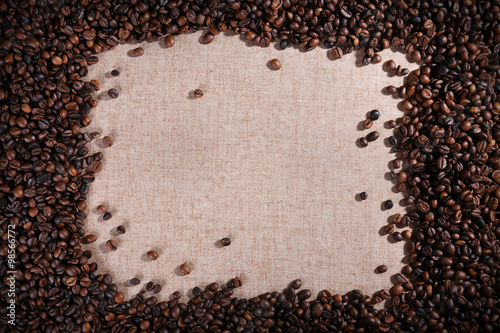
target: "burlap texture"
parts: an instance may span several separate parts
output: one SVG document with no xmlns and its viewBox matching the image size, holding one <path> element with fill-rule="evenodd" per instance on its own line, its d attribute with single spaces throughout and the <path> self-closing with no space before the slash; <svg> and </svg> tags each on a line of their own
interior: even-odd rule
<svg viewBox="0 0 500 333">
<path fill-rule="evenodd" d="M 93 143 L 92 150 L 103 150 L 105 168 L 97 177 L 89 196 L 89 219 L 85 230 L 99 236 L 98 242 L 85 247 L 92 250 L 100 273 L 111 273 L 119 287 L 131 297 L 144 286 L 130 287 L 125 283 L 133 277 L 139 277 L 145 283 L 151 280 L 163 285 L 161 300 L 177 289 L 184 292 L 213 281 L 224 282 L 237 275 L 245 284 L 234 294 L 239 297 L 251 297 L 265 291 L 282 290 L 292 279 L 301 278 L 305 287 L 316 293 L 325 288 L 342 293 L 357 287 L 369 293 L 391 286 L 390 277 L 401 269 L 404 243 L 391 244 L 379 232 L 391 214 L 405 211 L 398 204 L 402 197 L 392 191 L 394 185 L 387 178 L 393 156 L 383 141 L 392 133 L 383 126 L 387 120 L 402 117 L 395 99 L 380 92 L 386 85 L 402 85 L 402 78 L 390 76 L 382 70 L 382 64 L 356 67 L 356 55 L 352 54 L 333 62 L 322 47 L 306 54 L 293 49 L 249 47 L 238 37 L 218 36 L 210 46 L 199 44 L 200 34 L 177 37 L 174 48 L 166 49 L 159 43 L 120 46 L 99 56 L 99 63 L 91 67 L 89 78 L 98 79 L 101 85 L 98 108 L 93 109 L 91 129 L 113 137 L 114 147 L 102 149 Z M 355 141 L 372 130 L 380 131 L 381 138 L 366 148 L 358 148 Z M 381 115 L 370 130 L 360 131 L 359 126 L 371 109 L 380 109 Z M 112 220 L 103 221 L 94 208 L 103 202 L 113 214 Z M 381 55 L 411 69 L 403 55 L 386 51 Z M 180 276 L 176 268 L 186 260 L 193 271 L 189 276 Z M 267 62 L 277 57 L 283 65 L 280 71 L 271 71 Z M 390 198 L 397 204 L 393 210 L 382 211 L 381 202 Z M 130 50 L 140 45 L 146 51 L 142 57 L 129 57 Z M 119 246 L 117 252 L 106 251 L 105 241 L 115 239 Z M 227 248 L 216 247 L 216 241 L 229 236 L 233 243 Z M 159 259 L 153 262 L 146 259 L 145 253 L 152 249 L 159 253 Z M 374 268 L 384 263 L 390 268 L 386 274 L 374 274 Z M 355 194 L 366 190 L 370 198 L 362 202 L 356 201 Z M 116 100 L 106 96 L 109 88 L 116 88 L 121 94 Z M 192 99 L 192 93 L 197 87 L 205 91 L 202 99 Z M 117 236 L 114 229 L 121 224 L 127 228 L 126 234 Z M 112 79 L 108 73 L 114 69 L 120 70 L 121 76 Z"/>
</svg>

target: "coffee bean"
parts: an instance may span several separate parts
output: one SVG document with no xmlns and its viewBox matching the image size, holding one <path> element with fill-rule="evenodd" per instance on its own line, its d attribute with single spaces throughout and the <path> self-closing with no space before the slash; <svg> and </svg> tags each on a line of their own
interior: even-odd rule
<svg viewBox="0 0 500 333">
<path fill-rule="evenodd" d="M 194 96 L 195 98 L 199 98 L 203 97 L 203 91 L 200 89 L 196 89 L 194 92 Z"/>
<path fill-rule="evenodd" d="M 126 232 L 126 230 L 124 226 L 120 225 L 121 226 L 118 226 L 116 230 L 117 232 L 117 234 L 125 234 Z"/>
<path fill-rule="evenodd" d="M 189 266 L 188 267 L 187 263 L 182 263 L 184 264 L 180 265 L 179 271 L 184 275 L 186 275 L 190 274 L 191 270 Z"/>
<path fill-rule="evenodd" d="M 113 88 L 108 90 L 108 95 L 112 98 L 117 98 L 119 95 L 118 91 L 115 89 Z"/>
<path fill-rule="evenodd" d="M 360 200 L 365 200 L 369 197 L 368 196 L 367 192 L 361 192 L 359 195 Z"/>
<path fill-rule="evenodd" d="M 364 129 L 368 129 L 372 127 L 373 123 L 374 122 L 370 119 L 365 119 L 363 122 L 363 127 Z"/>
<path fill-rule="evenodd" d="M 162 289 L 160 285 L 159 284 L 155 284 L 157 285 L 154 285 L 152 290 L 154 294 L 158 294 L 161 290 Z"/>
<path fill-rule="evenodd" d="M 108 211 L 106 206 L 102 205 L 97 206 L 97 209 L 96 209 L 98 213 L 103 214 L 104 214 Z"/>
<path fill-rule="evenodd" d="M 151 260 L 157 260 L 158 258 L 158 253 L 156 251 L 152 251 L 152 250 L 147 252 L 147 257 Z"/>
<path fill-rule="evenodd" d="M 118 70 L 112 70 L 110 74 L 112 75 L 110 76 L 116 77 L 120 75 L 120 71 Z"/>
<path fill-rule="evenodd" d="M 132 52 L 134 57 L 139 57 L 143 55 L 144 53 L 144 52 L 143 48 L 139 47 L 137 48 L 135 48 Z"/>
<path fill-rule="evenodd" d="M 274 59 L 270 61 L 270 66 L 272 70 L 277 70 L 281 69 L 281 63 L 278 59 Z"/>
<path fill-rule="evenodd" d="M 117 247 L 117 243 L 113 240 L 112 241 L 111 239 L 106 242 L 107 247 L 112 251 L 116 251 L 118 246 Z"/>
<path fill-rule="evenodd" d="M 85 244 L 89 244 L 93 243 L 97 240 L 97 236 L 93 235 L 87 235 L 82 238 L 82 243 Z"/>
<path fill-rule="evenodd" d="M 359 141 L 359 145 L 362 147 L 367 147 L 368 145 L 368 141 L 367 139 L 363 137 L 364 138 L 360 138 Z"/>
<path fill-rule="evenodd" d="M 208 34 L 205 34 L 202 40 L 202 41 L 204 44 L 208 44 L 212 43 L 214 39 L 214 35 L 210 33 L 206 33 Z"/>
<path fill-rule="evenodd" d="M 113 139 L 109 136 L 105 136 L 102 140 L 104 148 L 105 147 L 111 147 L 113 144 Z"/>
<path fill-rule="evenodd" d="M 112 214 L 109 212 L 105 213 L 103 216 L 103 220 L 108 220 L 112 218 Z"/>
<path fill-rule="evenodd" d="M 129 282 L 131 286 L 135 286 L 140 284 L 140 279 L 136 278 L 132 278 Z"/>
<path fill-rule="evenodd" d="M 379 273 L 385 273 L 388 269 L 386 265 L 381 265 L 377 267 L 376 270 Z"/>
<path fill-rule="evenodd" d="M 223 246 L 229 246 L 231 243 L 231 239 L 229 238 L 224 238 L 220 240 L 220 244 Z"/>
<path fill-rule="evenodd" d="M 377 120 L 379 118 L 380 114 L 381 113 L 377 110 L 371 110 L 369 114 L 369 118 L 372 120 Z"/>
<path fill-rule="evenodd" d="M 154 285 L 155 284 L 151 281 L 147 283 L 145 287 L 146 291 L 152 291 Z"/>
<path fill-rule="evenodd" d="M 399 232 L 394 232 L 392 235 L 393 240 L 398 241 L 404 240 L 403 239 L 403 235 Z"/>
<path fill-rule="evenodd" d="M 385 209 L 389 209 L 393 208 L 394 204 L 392 200 L 386 200 L 384 203 L 384 207 Z"/>
<path fill-rule="evenodd" d="M 291 285 L 293 289 L 297 290 L 298 288 L 299 290 L 302 285 L 302 281 L 299 279 L 295 279 L 297 280 L 292 281 Z"/>
<path fill-rule="evenodd" d="M 374 132 L 370 132 L 366 137 L 366 139 L 368 142 L 372 142 L 378 139 L 379 135 L 380 134 L 376 131 L 372 131 Z"/>
<path fill-rule="evenodd" d="M 395 120 L 391 120 L 387 122 L 388 129 L 389 128 L 391 129 L 396 127 L 397 125 Z"/>
<path fill-rule="evenodd" d="M 164 43 L 165 47 L 170 48 L 174 46 L 175 42 L 175 37 L 171 35 L 167 35 L 164 40 Z"/>
<path fill-rule="evenodd" d="M 394 61 L 392 60 L 390 60 L 385 63 L 385 67 L 386 71 L 390 72 L 395 70 L 396 69 L 396 65 Z"/>
</svg>

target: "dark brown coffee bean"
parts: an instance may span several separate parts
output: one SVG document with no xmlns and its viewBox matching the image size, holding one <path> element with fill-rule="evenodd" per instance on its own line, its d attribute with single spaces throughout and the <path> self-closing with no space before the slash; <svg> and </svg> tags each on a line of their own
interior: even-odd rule
<svg viewBox="0 0 500 333">
<path fill-rule="evenodd" d="M 387 122 L 387 127 L 391 129 L 396 127 L 397 125 L 395 120 L 391 120 Z"/>
<path fill-rule="evenodd" d="M 104 214 L 108 211 L 106 206 L 102 205 L 97 206 L 97 209 L 96 209 L 98 213 L 103 214 Z"/>
<path fill-rule="evenodd" d="M 203 91 L 200 89 L 196 89 L 194 92 L 194 96 L 195 98 L 199 98 L 203 97 Z"/>
<path fill-rule="evenodd" d="M 170 48 L 174 46 L 175 42 L 175 37 L 171 35 L 167 35 L 164 40 L 164 43 L 165 47 Z"/>
<path fill-rule="evenodd" d="M 159 284 L 155 284 L 157 285 L 154 285 L 152 290 L 154 294 L 158 294 L 161 290 L 162 289 L 160 285 Z"/>
<path fill-rule="evenodd" d="M 146 291 L 152 291 L 154 284 L 152 281 L 149 281 L 146 285 L 145 287 Z"/>
<path fill-rule="evenodd" d="M 386 265 L 381 265 L 376 268 L 376 269 L 378 273 L 385 273 L 388 269 Z"/>
<path fill-rule="evenodd" d="M 378 139 L 379 135 L 380 134 L 376 131 L 372 131 L 374 132 L 370 132 L 366 137 L 366 138 L 368 142 L 372 142 Z"/>
<path fill-rule="evenodd" d="M 108 220 L 112 218 L 112 214 L 109 212 L 105 213 L 103 216 L 103 220 Z"/>
<path fill-rule="evenodd" d="M 298 288 L 299 290 L 302 285 L 302 281 L 299 279 L 295 279 L 297 280 L 292 281 L 291 285 L 293 289 L 297 290 Z"/>
<path fill-rule="evenodd" d="M 135 57 L 139 57 L 143 55 L 144 53 L 144 52 L 143 48 L 139 47 L 137 48 L 135 48 L 132 52 L 133 56 Z"/>
<path fill-rule="evenodd" d="M 223 246 L 229 246 L 231 243 L 231 239 L 229 238 L 224 238 L 220 240 L 220 244 Z"/>
<path fill-rule="evenodd" d="M 108 90 L 108 95 L 112 98 L 117 98 L 119 95 L 118 91 L 115 89 L 113 88 Z"/>
<path fill-rule="evenodd" d="M 391 200 L 386 200 L 384 203 L 384 208 L 387 209 L 392 209 L 394 205 L 393 201 Z"/>
<path fill-rule="evenodd" d="M 117 234 L 125 234 L 126 232 L 126 230 L 124 226 L 120 225 L 121 226 L 118 226 L 116 230 L 117 232 Z"/>
<path fill-rule="evenodd" d="M 158 258 L 158 253 L 156 251 L 152 251 L 152 250 L 147 252 L 147 257 L 151 260 L 157 260 Z"/>
<path fill-rule="evenodd" d="M 140 279 L 136 278 L 132 278 L 129 283 L 130 283 L 131 286 L 135 286 L 140 284 Z"/>
<path fill-rule="evenodd" d="M 112 70 L 110 73 L 112 77 L 116 77 L 120 75 L 120 71 L 118 70 Z"/>
<path fill-rule="evenodd" d="M 187 263 L 182 263 L 184 264 L 180 265 L 179 270 L 181 274 L 186 275 L 190 274 L 191 270 L 189 266 L 188 267 Z"/>
<path fill-rule="evenodd" d="M 394 61 L 392 60 L 390 60 L 385 63 L 385 67 L 386 71 L 391 72 L 395 70 L 396 69 L 396 65 Z"/>
<path fill-rule="evenodd" d="M 364 129 L 368 129 L 372 127 L 373 123 L 374 122 L 370 119 L 365 119 L 363 122 L 363 127 Z"/>
<path fill-rule="evenodd" d="M 360 138 L 359 141 L 359 145 L 362 147 L 367 147 L 368 145 L 368 141 L 367 139 L 363 137 L 364 138 Z"/>
<path fill-rule="evenodd" d="M 112 251 L 116 251 L 118 246 L 116 242 L 113 240 L 108 240 L 106 243 L 107 247 Z"/>
<path fill-rule="evenodd" d="M 378 119 L 380 115 L 380 112 L 377 110 L 374 110 L 370 111 L 369 115 L 369 119 L 374 120 L 374 121 Z"/>
<path fill-rule="evenodd" d="M 277 59 L 272 59 L 270 62 L 270 66 L 272 70 L 277 70 L 281 69 L 281 62 Z"/>
<path fill-rule="evenodd" d="M 361 192 L 359 195 L 360 200 L 365 200 L 369 197 L 368 196 L 367 192 Z"/>
<path fill-rule="evenodd" d="M 102 140 L 104 148 L 105 147 L 111 147 L 113 144 L 113 139 L 109 136 L 105 136 Z"/>
<path fill-rule="evenodd" d="M 208 34 L 205 34 L 202 40 L 202 41 L 204 44 L 208 44 L 212 43 L 214 39 L 214 35 L 210 33 L 206 33 Z"/>
</svg>

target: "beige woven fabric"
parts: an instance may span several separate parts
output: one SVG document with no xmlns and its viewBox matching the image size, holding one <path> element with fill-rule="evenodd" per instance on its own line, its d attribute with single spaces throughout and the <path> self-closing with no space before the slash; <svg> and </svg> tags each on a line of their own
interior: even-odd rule
<svg viewBox="0 0 500 333">
<path fill-rule="evenodd" d="M 401 116 L 396 100 L 380 92 L 386 85 L 402 85 L 402 78 L 390 76 L 382 70 L 382 64 L 359 68 L 354 54 L 332 62 L 322 47 L 306 54 L 292 48 L 282 51 L 273 48 L 248 47 L 239 37 L 218 36 L 210 46 L 199 44 L 200 34 L 177 37 L 174 48 L 166 49 L 159 43 L 142 43 L 146 54 L 135 59 L 127 54 L 138 45 L 125 45 L 99 56 L 99 63 L 91 68 L 89 77 L 100 81 L 99 104 L 92 112 L 92 129 L 114 138 L 114 146 L 104 150 L 104 168 L 90 190 L 88 232 L 99 236 L 98 242 L 85 247 L 91 249 L 102 273 L 111 273 L 116 283 L 131 297 L 144 286 L 127 287 L 125 282 L 134 277 L 163 284 L 162 300 L 177 289 L 184 293 L 193 288 L 215 281 L 222 283 L 235 276 L 242 278 L 243 286 L 234 294 L 238 297 L 251 297 L 263 292 L 284 289 L 291 280 L 301 277 L 305 287 L 316 293 L 325 288 L 341 293 L 357 288 L 370 293 L 390 286 L 390 277 L 401 269 L 404 243 L 391 244 L 379 232 L 391 214 L 405 210 L 397 204 L 391 211 L 381 211 L 382 200 L 391 199 L 398 203 L 402 196 L 391 191 L 394 185 L 388 180 L 389 162 L 394 158 L 383 140 L 391 134 L 383 123 Z M 371 109 L 380 109 L 381 116 L 371 129 L 381 132 L 381 138 L 366 148 L 356 147 L 356 140 L 370 131 L 359 131 L 359 126 Z M 112 220 L 103 221 L 94 208 L 103 202 L 113 214 Z M 411 69 L 402 54 L 381 53 L 385 61 L 391 58 Z M 187 276 L 178 275 L 178 266 L 187 260 L 193 271 Z M 272 58 L 280 58 L 282 69 L 274 72 L 267 67 Z M 110 253 L 104 244 L 109 238 L 118 241 L 118 251 Z M 227 248 L 216 247 L 217 240 L 229 236 L 233 243 Z M 145 253 L 152 249 L 159 253 L 159 260 L 152 262 L 146 259 Z M 386 274 L 374 274 L 374 268 L 384 263 L 390 268 Z M 109 88 L 119 89 L 120 98 L 110 99 L 106 93 Z M 355 201 L 355 194 L 368 191 L 368 201 Z M 205 91 L 202 99 L 193 99 L 192 93 L 197 87 Z M 121 224 L 127 228 L 126 234 L 117 236 L 114 229 Z M 119 69 L 122 75 L 111 79 L 109 71 Z"/>
</svg>

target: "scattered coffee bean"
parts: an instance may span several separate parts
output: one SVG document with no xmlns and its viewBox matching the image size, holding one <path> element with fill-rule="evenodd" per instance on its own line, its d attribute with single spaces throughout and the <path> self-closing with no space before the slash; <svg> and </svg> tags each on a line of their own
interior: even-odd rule
<svg viewBox="0 0 500 333">
<path fill-rule="evenodd" d="M 113 144 L 113 139 L 109 136 L 105 136 L 102 140 L 104 148 L 105 147 L 111 147 Z"/>
<path fill-rule="evenodd" d="M 119 96 L 119 92 L 115 89 L 113 88 L 108 90 L 108 95 L 112 98 L 117 98 Z"/>
<path fill-rule="evenodd" d="M 369 197 L 368 196 L 367 192 L 361 192 L 359 195 L 360 200 L 365 200 Z"/>
<path fill-rule="evenodd" d="M 362 147 L 367 147 L 368 145 L 368 140 L 365 138 L 363 137 L 358 140 L 359 141 L 359 145 Z"/>
<path fill-rule="evenodd" d="M 281 69 L 281 62 L 277 59 L 273 59 L 272 61 L 271 59 L 270 66 L 272 70 L 277 70 Z"/>
<path fill-rule="evenodd" d="M 157 285 L 154 285 L 152 290 L 154 294 L 158 294 L 161 290 L 162 289 L 160 285 L 159 284 L 155 284 Z"/>
<path fill-rule="evenodd" d="M 151 281 L 147 283 L 145 287 L 146 291 L 152 291 L 154 285 L 155 284 Z"/>
<path fill-rule="evenodd" d="M 141 281 L 139 280 L 141 279 L 136 278 L 132 278 L 129 283 L 130 283 L 131 286 L 135 286 L 139 285 Z"/>
<path fill-rule="evenodd" d="M 365 119 L 363 122 L 363 127 L 364 129 L 368 129 L 372 127 L 373 123 L 374 122 L 370 119 Z"/>
<path fill-rule="evenodd" d="M 384 203 L 384 208 L 387 209 L 392 209 L 394 205 L 392 200 L 386 200 Z"/>
<path fill-rule="evenodd" d="M 292 281 L 291 285 L 293 289 L 298 290 L 296 289 L 300 289 L 302 285 L 302 280 L 298 279 L 297 279 L 293 281 Z"/>
<path fill-rule="evenodd" d="M 202 41 L 204 44 L 208 44 L 212 43 L 214 39 L 214 35 L 210 33 L 206 33 L 208 34 L 205 34 L 202 40 Z"/>
<path fill-rule="evenodd" d="M 199 98 L 203 97 L 203 91 L 200 89 L 195 89 L 194 93 L 194 97 L 197 98 Z"/>
<path fill-rule="evenodd" d="M 117 234 L 125 234 L 126 232 L 126 230 L 124 226 L 120 225 L 121 226 L 118 226 L 116 230 L 117 232 Z"/>
<path fill-rule="evenodd" d="M 395 128 L 397 125 L 395 120 L 391 120 L 387 122 L 387 127 L 391 129 Z"/>
<path fill-rule="evenodd" d="M 184 275 L 186 275 L 190 274 L 191 270 L 189 266 L 188 267 L 187 263 L 182 263 L 184 264 L 180 265 L 180 269 L 179 267 L 180 272 Z"/>
<path fill-rule="evenodd" d="M 105 213 L 103 216 L 103 220 L 108 220 L 112 218 L 112 214 L 109 212 Z"/>
<path fill-rule="evenodd" d="M 115 241 L 110 239 L 106 243 L 107 247 L 112 251 L 116 251 L 118 246 L 116 242 Z"/>
<path fill-rule="evenodd" d="M 388 269 L 386 265 L 381 265 L 376 268 L 376 269 L 378 273 L 385 273 Z"/>
<path fill-rule="evenodd" d="M 152 250 L 147 252 L 147 257 L 151 260 L 157 260 L 158 258 L 158 253 L 155 251 Z"/>
<path fill-rule="evenodd" d="M 144 53 L 144 51 L 142 47 L 138 47 L 133 50 L 133 56 L 138 57 L 142 56 Z"/>
<path fill-rule="evenodd" d="M 366 137 L 366 138 L 368 142 L 372 142 L 378 139 L 379 137 L 379 133 L 376 131 L 372 131 L 374 132 L 370 132 Z"/>
<path fill-rule="evenodd" d="M 223 246 L 229 246 L 231 243 L 231 239 L 229 238 L 224 238 L 220 240 L 220 244 Z"/>
<path fill-rule="evenodd" d="M 390 72 L 395 70 L 396 69 L 396 65 L 394 61 L 392 60 L 390 60 L 385 63 L 385 67 L 386 71 Z"/>
<path fill-rule="evenodd" d="M 116 77 L 120 75 L 120 71 L 118 70 L 112 70 L 111 73 L 110 73 L 112 77 Z"/>
<path fill-rule="evenodd" d="M 397 140 L 394 136 L 390 136 L 387 141 L 389 145 L 394 146 L 397 144 Z"/>
<path fill-rule="evenodd" d="M 399 241 L 403 240 L 403 236 L 399 231 L 398 233 L 397 231 L 393 233 L 392 236 L 393 240 L 398 241 Z"/>
<path fill-rule="evenodd" d="M 103 214 L 104 214 L 108 211 L 106 206 L 102 205 L 97 206 L 97 209 L 96 209 L 98 213 Z"/>
<path fill-rule="evenodd" d="M 369 118 L 372 120 L 376 120 L 379 119 L 380 113 L 378 110 L 372 110 L 369 114 Z"/>
</svg>

